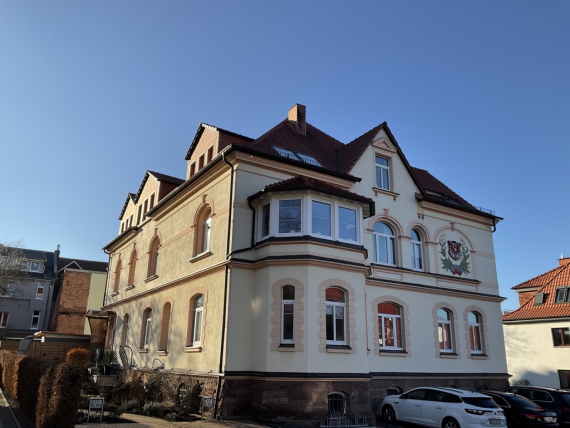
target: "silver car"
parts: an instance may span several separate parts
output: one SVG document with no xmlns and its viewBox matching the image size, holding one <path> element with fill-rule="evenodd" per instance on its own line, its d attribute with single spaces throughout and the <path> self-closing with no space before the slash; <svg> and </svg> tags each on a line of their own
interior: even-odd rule
<svg viewBox="0 0 570 428">
<path fill-rule="evenodd" d="M 399 420 L 437 428 L 459 428 L 502 427 L 506 426 L 506 419 L 502 410 L 489 396 L 474 392 L 452 388 L 421 387 L 407 391 L 403 394 L 387 396 L 379 405 L 379 410 L 386 422 L 393 423 Z"/>
</svg>

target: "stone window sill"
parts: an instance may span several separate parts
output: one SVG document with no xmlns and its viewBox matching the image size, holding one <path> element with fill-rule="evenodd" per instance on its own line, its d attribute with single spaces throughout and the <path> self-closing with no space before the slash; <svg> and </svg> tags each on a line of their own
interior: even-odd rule
<svg viewBox="0 0 570 428">
<path fill-rule="evenodd" d="M 116 291 L 112 293 L 111 292 L 111 297 L 113 297 L 119 295 L 119 293 L 120 292 Z"/>
<path fill-rule="evenodd" d="M 148 353 L 149 351 L 147 347 L 147 349 L 143 348 L 140 348 L 136 350 L 138 351 L 136 352 L 141 353 Z"/>
<path fill-rule="evenodd" d="M 135 285 L 130 285 L 128 286 L 123 290 L 128 291 L 135 288 Z"/>
<path fill-rule="evenodd" d="M 326 347 L 326 352 L 333 353 L 350 353 L 352 352 L 352 348 L 350 346 L 346 345 L 333 345 L 327 344 Z"/>
<path fill-rule="evenodd" d="M 168 355 L 168 351 L 166 350 L 159 350 L 157 353 L 158 356 L 166 356 Z"/>
<path fill-rule="evenodd" d="M 408 357 L 408 352 L 407 352 L 403 350 L 384 350 L 380 349 L 379 351 L 379 355 L 382 356 L 404 357 Z"/>
<path fill-rule="evenodd" d="M 290 352 L 295 351 L 295 344 L 280 344 L 278 350 L 281 352 Z"/>
<path fill-rule="evenodd" d="M 191 353 L 202 352 L 203 350 L 204 349 L 200 346 L 196 347 L 185 347 L 184 350 L 185 353 Z"/>
<path fill-rule="evenodd" d="M 394 202 L 400 194 L 390 191 L 376 187 L 372 187 L 373 192 L 374 190 L 375 196 L 379 193 L 393 197 Z"/>
<path fill-rule="evenodd" d="M 458 359 L 459 357 L 459 355 L 455 353 L 440 353 L 440 358 L 449 359 Z"/>
<path fill-rule="evenodd" d="M 474 354 L 472 352 L 471 357 L 473 359 L 477 359 L 484 360 L 489 359 L 489 356 L 485 354 L 482 353 Z"/>
<path fill-rule="evenodd" d="M 209 251 L 207 251 L 202 253 L 201 253 L 189 259 L 188 262 L 193 263 L 210 256 L 213 254 Z"/>
<path fill-rule="evenodd" d="M 144 282 L 147 283 L 159 277 L 157 276 L 159 275 L 154 274 L 156 275 L 153 275 L 145 279 Z"/>
</svg>

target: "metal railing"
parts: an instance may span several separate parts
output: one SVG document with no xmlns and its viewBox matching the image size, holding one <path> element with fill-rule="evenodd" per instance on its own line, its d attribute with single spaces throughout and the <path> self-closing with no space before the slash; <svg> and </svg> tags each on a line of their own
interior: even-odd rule
<svg viewBox="0 0 570 428">
<path fill-rule="evenodd" d="M 376 418 L 374 412 L 357 412 L 345 414 L 338 412 L 331 412 L 320 420 L 320 428 L 347 428 L 368 427 L 372 427 L 376 426 Z"/>
</svg>

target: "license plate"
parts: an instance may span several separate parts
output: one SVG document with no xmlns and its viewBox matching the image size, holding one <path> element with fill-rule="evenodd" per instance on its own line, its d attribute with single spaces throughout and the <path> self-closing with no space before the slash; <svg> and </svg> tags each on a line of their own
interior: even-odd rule
<svg viewBox="0 0 570 428">
<path fill-rule="evenodd" d="M 489 423 L 492 425 L 504 425 L 504 421 L 501 419 L 489 419 Z"/>
</svg>

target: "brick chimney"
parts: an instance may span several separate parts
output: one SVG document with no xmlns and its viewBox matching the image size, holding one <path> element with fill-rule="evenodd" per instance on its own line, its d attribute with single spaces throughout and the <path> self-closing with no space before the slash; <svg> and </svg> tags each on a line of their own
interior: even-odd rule
<svg viewBox="0 0 570 428">
<path fill-rule="evenodd" d="M 296 131 L 301 134 L 306 135 L 306 108 L 304 105 L 296 104 L 288 111 L 288 120 L 294 123 L 295 128 L 296 126 Z"/>
<path fill-rule="evenodd" d="M 559 261 L 559 267 L 564 266 L 570 263 L 570 257 L 563 258 L 565 257 L 562 254 L 561 257 L 558 261 Z"/>
</svg>

